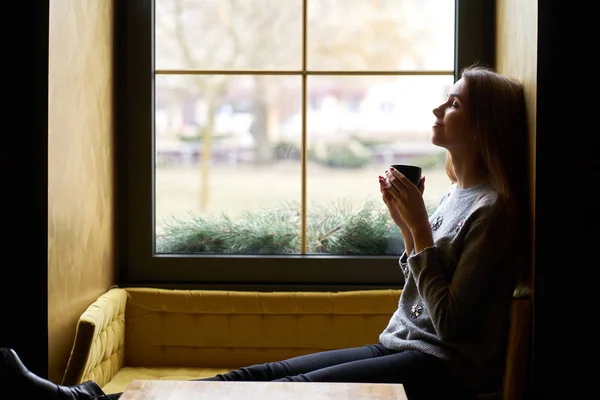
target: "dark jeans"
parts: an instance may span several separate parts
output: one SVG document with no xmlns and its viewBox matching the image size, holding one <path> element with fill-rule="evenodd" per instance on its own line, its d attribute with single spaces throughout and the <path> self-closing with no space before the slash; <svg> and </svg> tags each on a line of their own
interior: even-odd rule
<svg viewBox="0 0 600 400">
<path fill-rule="evenodd" d="M 380 344 L 360 347 L 319 352 L 276 362 L 272 362 L 244 367 L 211 378 L 197 379 L 201 381 L 268 381 L 291 382 L 345 382 L 368 383 L 402 383 L 410 400 L 427 400 L 438 399 L 468 400 L 475 399 L 474 395 L 463 389 L 453 377 L 448 366 L 441 359 L 416 351 L 410 350 L 399 352 L 389 350 Z"/>
</svg>

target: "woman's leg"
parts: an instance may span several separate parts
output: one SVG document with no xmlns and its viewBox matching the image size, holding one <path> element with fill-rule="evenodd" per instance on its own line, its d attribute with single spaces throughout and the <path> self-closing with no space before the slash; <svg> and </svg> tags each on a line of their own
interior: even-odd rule
<svg viewBox="0 0 600 400">
<path fill-rule="evenodd" d="M 362 347 L 321 352 L 293 358 L 279 362 L 260 364 L 243 368 L 212 378 L 200 380 L 238 380 L 308 382 L 351 382 L 374 383 L 403 383 L 410 400 L 441 398 L 462 400 L 475 399 L 474 395 L 464 390 L 452 376 L 452 372 L 444 362 L 434 357 L 415 351 L 392 352 L 381 345 L 370 345 Z M 27 370 L 15 353 L 9 349 L 0 349 L 0 394 L 18 393 L 28 398 L 40 398 L 56 400 L 64 398 L 81 399 L 118 399 L 122 393 L 105 395 L 95 383 L 90 381 L 76 386 L 61 386 L 36 376 Z"/>
<path fill-rule="evenodd" d="M 40 377 L 28 370 L 14 350 L 10 348 L 0 348 L 0 398 L 5 399 L 28 399 L 61 400 L 67 399 L 74 400 L 93 400 L 106 399 L 102 390 L 95 382 L 89 381 L 73 386 L 62 386 Z"/>
<path fill-rule="evenodd" d="M 354 348 L 326 351 L 296 357 L 281 361 L 254 365 L 240 368 L 224 374 L 219 374 L 213 377 L 197 379 L 199 381 L 272 381 L 290 376 L 296 376 L 325 368 L 331 366 L 346 363 L 357 360 L 378 357 L 391 353 L 384 346 L 377 344 Z M 111 400 L 117 400 L 122 393 L 115 393 L 106 396 Z"/>
<path fill-rule="evenodd" d="M 271 381 L 291 376 L 295 376 L 337 365 L 359 360 L 369 359 L 386 355 L 392 352 L 379 344 L 353 348 L 325 351 L 296 357 L 281 361 L 264 363 L 240 368 L 225 374 L 219 374 L 211 378 L 199 379 L 202 380 L 243 381 Z"/>
<path fill-rule="evenodd" d="M 394 383 L 402 383 L 410 400 L 442 398 L 449 400 L 468 400 L 475 399 L 474 395 L 463 388 L 454 377 L 450 368 L 441 359 L 416 351 L 393 352 L 379 344 L 355 348 L 327 351 L 296 357 L 286 360 L 255 365 L 238 369 L 225 374 L 199 380 L 244 381 L 314 382 Z"/>
<path fill-rule="evenodd" d="M 454 378 L 451 370 L 443 360 L 417 351 L 408 350 L 400 352 L 388 352 L 388 354 L 373 358 L 367 358 L 351 361 L 314 370 L 278 379 L 275 381 L 288 382 L 343 382 L 366 383 L 402 383 L 409 399 L 414 400 L 427 400 L 441 398 L 449 400 L 468 400 L 475 399 L 475 394 L 468 391 Z"/>
</svg>

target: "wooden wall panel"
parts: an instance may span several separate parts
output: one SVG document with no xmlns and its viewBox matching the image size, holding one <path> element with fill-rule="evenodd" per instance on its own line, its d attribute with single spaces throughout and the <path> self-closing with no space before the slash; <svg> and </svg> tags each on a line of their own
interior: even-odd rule
<svg viewBox="0 0 600 400">
<path fill-rule="evenodd" d="M 71 349 L 77 320 L 86 307 L 115 282 L 113 175 L 114 156 L 112 118 L 112 46 L 113 0 L 52 0 L 50 4 L 49 52 L 48 145 L 48 306 L 49 378 L 55 382 L 60 383 Z"/>
<path fill-rule="evenodd" d="M 531 163 L 529 172 L 531 185 L 531 192 L 532 226 L 535 226 L 536 182 L 535 168 L 536 162 L 536 121 L 537 115 L 538 37 L 538 0 L 496 0 L 496 67 L 499 73 L 520 79 L 525 84 L 525 93 L 528 111 L 528 117 L 530 138 Z M 535 258 L 531 267 L 531 277 L 528 291 L 524 293 L 534 302 L 535 280 Z M 527 387 L 533 383 L 523 382 L 525 392 L 532 389 Z M 535 231 L 531 243 L 535 253 Z M 529 382 L 532 373 L 531 368 L 525 378 Z M 533 347 L 530 354 L 533 356 Z M 534 314 L 536 306 L 534 303 Z M 524 398 L 529 398 L 526 394 Z"/>
<path fill-rule="evenodd" d="M 529 115 L 530 138 L 533 163 L 531 167 L 532 195 L 536 195 L 533 190 L 535 182 L 535 176 L 534 171 L 535 159 L 536 105 L 537 79 L 537 59 L 538 55 L 537 42 L 538 11 L 537 0 L 496 0 L 497 23 L 496 28 L 496 58 L 497 70 L 501 73 L 519 78 L 525 84 L 527 104 Z"/>
<path fill-rule="evenodd" d="M 530 135 L 531 162 L 530 171 L 532 206 L 531 204 L 533 222 L 535 225 L 535 187 L 536 179 L 535 174 L 536 154 L 535 150 L 536 146 L 537 82 L 537 59 L 538 55 L 537 40 L 538 14 L 537 0 L 496 0 L 496 63 L 498 72 L 518 78 L 524 83 L 527 104 Z"/>
</svg>

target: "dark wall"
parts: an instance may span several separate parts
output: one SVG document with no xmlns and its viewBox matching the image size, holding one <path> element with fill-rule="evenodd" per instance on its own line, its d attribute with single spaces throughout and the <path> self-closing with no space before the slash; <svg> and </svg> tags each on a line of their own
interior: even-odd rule
<svg viewBox="0 0 600 400">
<path fill-rule="evenodd" d="M 590 351 L 597 344 L 596 331 L 592 326 L 598 312 L 597 300 L 589 301 L 597 290 L 587 288 L 600 265 L 598 247 L 599 242 L 596 203 L 597 176 L 600 169 L 598 162 L 598 103 L 595 62 L 588 63 L 591 48 L 597 48 L 597 32 L 591 32 L 598 23 L 586 24 L 585 9 L 572 2 L 543 0 L 538 2 L 538 75 L 536 153 L 536 232 L 533 352 L 533 390 L 535 399 L 582 398 L 574 394 L 588 386 L 583 361 L 591 356 Z"/>
<path fill-rule="evenodd" d="M 0 345 L 15 348 L 28 368 L 39 375 L 46 377 L 48 365 L 47 282 L 47 171 L 48 95 L 48 23 L 49 9 L 47 0 L 23 3 L 26 12 L 17 9 L 13 3 L 5 15 L 12 20 L 22 14 L 20 21 L 3 40 L 3 62 L 13 66 L 2 77 L 4 103 L 2 143 L 2 187 L 1 191 L 2 211 L 2 262 L 0 270 Z"/>
</svg>

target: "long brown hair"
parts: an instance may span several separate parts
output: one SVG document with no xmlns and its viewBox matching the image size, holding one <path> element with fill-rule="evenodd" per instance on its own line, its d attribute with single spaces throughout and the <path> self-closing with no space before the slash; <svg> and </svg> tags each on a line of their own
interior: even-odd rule
<svg viewBox="0 0 600 400">
<path fill-rule="evenodd" d="M 529 136 L 524 88 L 521 82 L 516 79 L 499 74 L 490 68 L 475 64 L 461 70 L 461 76 L 465 81 L 472 129 L 475 133 L 483 167 L 491 184 L 499 195 L 499 205 L 502 209 L 500 215 L 502 219 L 503 234 L 510 235 L 519 248 L 526 251 L 530 249 L 530 230 L 529 149 Z M 448 175 L 452 181 L 457 181 L 450 155 L 446 153 L 445 167 Z"/>
</svg>

